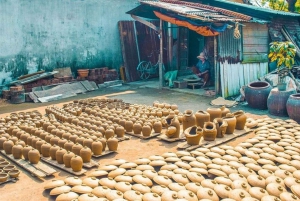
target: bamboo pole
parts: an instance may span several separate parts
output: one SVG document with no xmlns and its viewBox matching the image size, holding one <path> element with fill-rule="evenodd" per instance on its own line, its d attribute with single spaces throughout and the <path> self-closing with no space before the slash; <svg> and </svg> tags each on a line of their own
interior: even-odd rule
<svg viewBox="0 0 300 201">
<path fill-rule="evenodd" d="M 159 63 L 159 89 L 162 89 L 163 85 L 163 67 L 162 69 L 163 61 L 163 34 L 162 30 L 163 26 L 163 22 L 160 18 L 160 29 L 159 33 L 160 41 L 160 48 Z"/>
</svg>

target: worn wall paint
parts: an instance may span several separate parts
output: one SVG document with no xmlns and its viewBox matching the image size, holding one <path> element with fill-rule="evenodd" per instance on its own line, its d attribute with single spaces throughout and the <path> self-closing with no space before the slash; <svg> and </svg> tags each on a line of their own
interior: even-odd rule
<svg viewBox="0 0 300 201">
<path fill-rule="evenodd" d="M 31 73 L 41 70 L 49 71 L 57 67 L 70 66 L 74 72 L 77 68 L 90 68 L 107 66 L 111 68 L 119 68 L 122 63 L 122 57 L 117 22 L 121 20 L 130 20 L 131 18 L 125 12 L 137 6 L 137 0 L 58 0 L 44 1 L 38 0 L 2 0 L 0 3 L 0 85 L 4 84 L 17 77 L 24 74 Z M 11 77 L 6 79 L 7 76 Z"/>
</svg>

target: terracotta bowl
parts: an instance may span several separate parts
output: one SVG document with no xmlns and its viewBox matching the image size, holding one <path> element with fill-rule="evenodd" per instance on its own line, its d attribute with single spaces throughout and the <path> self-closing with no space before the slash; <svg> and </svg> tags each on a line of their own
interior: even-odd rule
<svg viewBox="0 0 300 201">
<path fill-rule="evenodd" d="M 18 169 L 15 169 L 8 172 L 8 173 L 11 178 L 15 178 L 19 176 L 20 172 Z"/>
<path fill-rule="evenodd" d="M 8 173 L 10 171 L 15 169 L 15 166 L 13 165 L 9 165 L 3 168 L 4 173 L 5 172 Z"/>
<path fill-rule="evenodd" d="M 0 182 L 5 182 L 8 178 L 8 174 L 4 173 L 1 173 L 0 176 Z"/>
<path fill-rule="evenodd" d="M 0 169 L 2 169 L 7 166 L 11 164 L 10 163 L 6 161 L 7 162 L 4 162 L 0 163 Z"/>
</svg>

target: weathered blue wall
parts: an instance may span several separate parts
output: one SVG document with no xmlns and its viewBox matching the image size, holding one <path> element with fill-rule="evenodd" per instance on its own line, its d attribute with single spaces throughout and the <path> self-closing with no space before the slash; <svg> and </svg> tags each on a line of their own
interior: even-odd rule
<svg viewBox="0 0 300 201">
<path fill-rule="evenodd" d="M 137 6 L 137 0 L 51 0 L 47 1 L 41 0 L 0 0 L 0 86 L 21 75 L 35 72 L 39 70 L 44 70 L 48 71 L 58 67 L 63 67 L 70 66 L 74 72 L 78 68 L 90 68 L 107 66 L 111 68 L 119 68 L 122 63 L 122 58 L 118 28 L 117 22 L 120 20 L 130 20 L 131 18 L 125 12 Z"/>
</svg>

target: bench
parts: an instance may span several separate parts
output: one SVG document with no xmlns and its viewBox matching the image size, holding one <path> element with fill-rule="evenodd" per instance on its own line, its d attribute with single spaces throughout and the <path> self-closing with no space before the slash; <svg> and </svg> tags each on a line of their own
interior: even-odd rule
<svg viewBox="0 0 300 201">
<path fill-rule="evenodd" d="M 192 87 L 193 91 L 195 88 L 195 87 L 200 86 L 204 85 L 202 84 L 204 83 L 188 83 L 187 85 L 191 87 Z"/>
<path fill-rule="evenodd" d="M 180 89 L 188 87 L 187 86 L 187 81 L 173 81 L 174 85 L 174 88 L 180 88 Z"/>
</svg>

